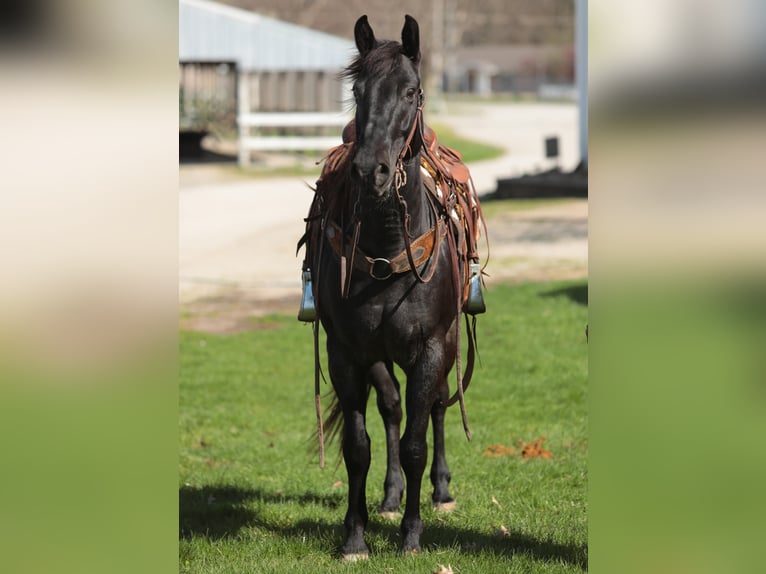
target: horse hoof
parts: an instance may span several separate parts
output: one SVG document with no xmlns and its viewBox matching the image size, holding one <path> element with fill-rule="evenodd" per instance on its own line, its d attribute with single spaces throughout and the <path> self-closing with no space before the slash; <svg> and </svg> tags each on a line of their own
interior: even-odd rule
<svg viewBox="0 0 766 574">
<path fill-rule="evenodd" d="M 440 503 L 436 503 L 434 506 L 434 511 L 438 513 L 450 513 L 455 510 L 456 506 L 456 501 L 452 500 L 452 501 Z"/>
<path fill-rule="evenodd" d="M 343 562 L 356 562 L 369 559 L 369 554 L 365 552 L 363 553 L 343 554 L 341 558 Z"/>
<path fill-rule="evenodd" d="M 402 516 L 401 512 L 397 511 L 383 511 L 379 511 L 379 516 L 385 520 L 394 521 L 398 521 Z"/>
</svg>

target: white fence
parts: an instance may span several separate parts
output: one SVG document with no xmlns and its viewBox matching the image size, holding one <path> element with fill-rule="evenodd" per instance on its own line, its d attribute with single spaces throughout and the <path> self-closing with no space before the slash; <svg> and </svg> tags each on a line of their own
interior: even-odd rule
<svg viewBox="0 0 766 574">
<path fill-rule="evenodd" d="M 540 100 L 552 100 L 577 101 L 578 97 L 577 87 L 573 84 L 544 84 L 539 84 L 538 91 L 538 96 Z"/>
<path fill-rule="evenodd" d="M 246 165 L 250 163 L 250 151 L 323 151 L 342 143 L 341 131 L 350 119 L 347 115 L 335 112 L 263 112 L 259 113 L 243 113 L 238 116 L 239 134 L 239 165 Z M 333 136 L 321 135 L 306 135 L 307 131 L 316 131 L 325 127 L 333 129 L 338 134 Z M 252 134 L 251 129 L 273 131 L 275 127 L 280 132 L 277 136 L 260 133 Z"/>
</svg>

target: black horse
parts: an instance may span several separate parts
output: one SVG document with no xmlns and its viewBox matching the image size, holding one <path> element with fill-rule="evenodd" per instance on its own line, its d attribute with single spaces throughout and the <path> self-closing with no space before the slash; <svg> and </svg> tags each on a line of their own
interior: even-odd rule
<svg viewBox="0 0 766 574">
<path fill-rule="evenodd" d="M 376 40 L 365 15 L 356 22 L 354 33 L 359 54 L 344 73 L 352 83 L 356 107 L 355 123 L 348 128 L 347 161 L 339 168 L 335 183 L 317 182 L 329 188 L 316 203 L 316 212 L 307 219 L 307 260 L 315 287 L 317 313 L 326 333 L 329 372 L 336 399 L 328 424 L 342 422 L 342 451 L 348 474 L 348 507 L 345 519 L 346 539 L 340 551 L 345 560 L 367 557 L 369 550 L 363 537 L 368 518 L 365 489 L 370 460 L 370 442 L 365 425 L 368 394 L 375 387 L 378 407 L 384 421 L 387 444 L 387 470 L 380 513 L 398 513 L 406 482 L 406 504 L 401 524 L 402 552 L 419 552 L 422 523 L 420 512 L 421 481 L 428 459 L 426 435 L 430 419 L 433 425 L 434 454 L 430 472 L 433 505 L 449 510 L 455 505 L 448 487 L 451 478 L 444 451 L 444 417 L 450 399 L 447 377 L 459 353 L 459 322 L 467 267 L 458 264 L 453 220 L 447 210 L 427 188 L 420 158 L 425 151 L 422 117 L 423 98 L 419 74 L 419 28 L 414 18 L 406 15 L 401 42 Z M 400 387 L 393 371 L 396 363 L 406 375 L 406 426 L 400 441 L 402 413 Z M 323 223 L 311 226 L 321 215 Z"/>
</svg>

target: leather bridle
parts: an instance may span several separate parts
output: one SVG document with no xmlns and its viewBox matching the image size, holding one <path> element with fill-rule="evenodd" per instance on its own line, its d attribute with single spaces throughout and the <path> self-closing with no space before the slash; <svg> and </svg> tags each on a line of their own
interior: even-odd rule
<svg viewBox="0 0 766 574">
<path fill-rule="evenodd" d="M 435 272 L 442 241 L 447 233 L 445 216 L 439 214 L 431 194 L 427 193 L 428 201 L 435 223 L 429 230 L 412 240 L 410 232 L 410 216 L 406 200 L 402 196 L 400 191 L 407 183 L 407 173 L 404 166 L 405 157 L 412 152 L 412 142 L 417 132 L 424 143 L 422 112 L 425 98 L 422 88 L 418 91 L 418 102 L 416 114 L 406 140 L 397 159 L 394 176 L 394 190 L 401 209 L 403 233 L 405 250 L 393 259 L 371 258 L 362 253 L 358 246 L 361 223 L 357 214 L 353 214 L 350 256 L 346 256 L 345 235 L 341 230 L 341 237 L 336 236 L 337 226 L 327 225 L 325 231 L 334 250 L 341 260 L 341 298 L 348 298 L 350 290 L 351 269 L 355 268 L 365 271 L 374 279 L 385 280 L 394 273 L 411 272 L 418 282 L 426 283 L 431 280 Z M 413 254 L 413 245 L 426 245 L 426 251 L 416 258 Z M 418 272 L 418 267 L 427 263 L 433 259 L 426 276 Z M 379 275 L 376 271 L 386 264 L 391 273 Z M 394 261 L 402 262 L 395 265 L 390 264 Z M 402 264 L 405 255 L 407 264 Z M 431 236 L 434 241 L 428 241 Z"/>
</svg>

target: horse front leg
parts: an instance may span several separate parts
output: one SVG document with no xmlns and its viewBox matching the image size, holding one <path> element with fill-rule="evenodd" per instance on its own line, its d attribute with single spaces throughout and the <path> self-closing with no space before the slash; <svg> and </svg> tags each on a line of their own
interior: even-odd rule
<svg viewBox="0 0 766 574">
<path fill-rule="evenodd" d="M 406 477 L 406 497 L 405 512 L 401 523 L 402 543 L 401 552 L 420 552 L 420 536 L 422 532 L 422 521 L 420 513 L 420 498 L 422 478 L 426 467 L 428 455 L 426 436 L 430 414 L 435 402 L 438 382 L 444 378 L 443 347 L 432 342 L 424 346 L 420 361 L 408 374 L 406 394 L 407 422 L 400 446 L 402 467 Z"/>
<path fill-rule="evenodd" d="M 400 391 L 400 386 L 393 372 L 393 364 L 389 362 L 385 364 L 381 362 L 374 364 L 370 371 L 370 380 L 376 391 L 378 408 L 384 423 L 386 437 L 387 457 L 387 468 L 384 483 L 384 497 L 378 511 L 382 517 L 390 519 L 398 518 L 404 487 L 400 457 L 400 426 L 402 418 Z"/>
<path fill-rule="evenodd" d="M 345 561 L 355 561 L 369 557 L 369 549 L 364 540 L 364 533 L 368 520 L 365 490 L 367 476 L 370 464 L 370 440 L 366 430 L 365 419 L 367 396 L 367 384 L 363 371 L 333 345 L 328 339 L 329 369 L 333 386 L 343 413 L 342 449 L 348 477 L 348 505 L 344 523 L 346 534 L 346 539 L 340 550 L 341 556 Z"/>
<path fill-rule="evenodd" d="M 436 511 L 451 512 L 455 507 L 455 501 L 450 495 L 448 487 L 451 476 L 446 460 L 444 434 L 444 423 L 446 411 L 446 406 L 449 396 L 449 388 L 445 379 L 439 387 L 438 397 L 431 410 L 431 416 L 433 432 L 433 445 L 434 455 L 430 472 L 430 479 L 434 489 L 432 496 L 432 501 Z"/>
</svg>

